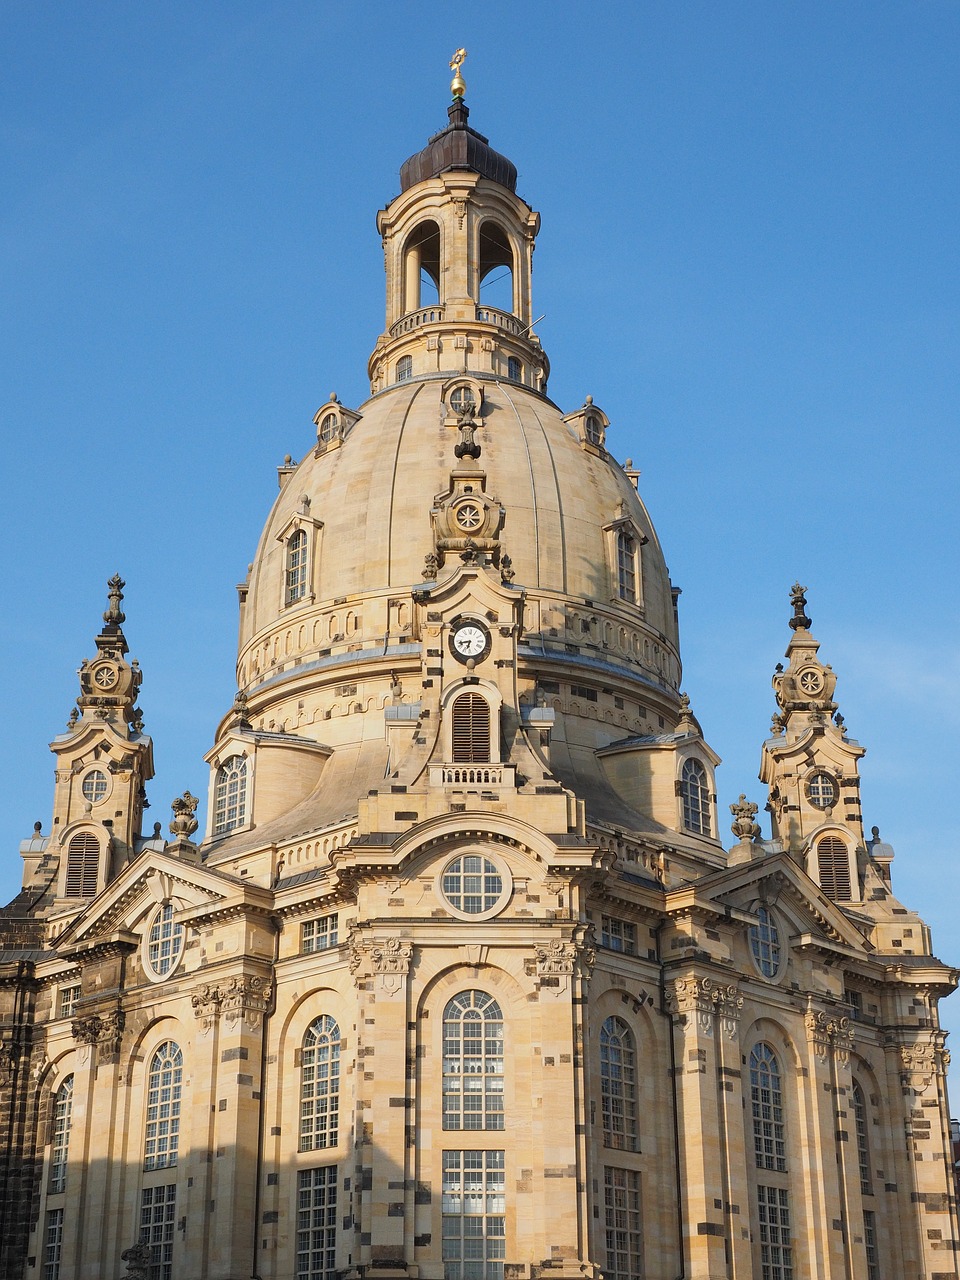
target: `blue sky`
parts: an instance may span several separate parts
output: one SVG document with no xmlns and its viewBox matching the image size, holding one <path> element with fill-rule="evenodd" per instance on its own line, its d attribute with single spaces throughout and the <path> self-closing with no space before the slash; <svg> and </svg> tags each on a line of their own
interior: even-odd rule
<svg viewBox="0 0 960 1280">
<path fill-rule="evenodd" d="M 383 271 L 374 213 L 397 192 L 399 164 L 445 123 L 451 51 L 464 44 L 471 122 L 519 166 L 519 191 L 543 216 L 533 279 L 538 331 L 552 362 L 551 396 L 567 412 L 590 393 L 611 418 L 610 448 L 634 461 L 680 597 L 685 683 L 708 740 L 726 761 L 719 776 L 722 815 L 741 790 L 763 805 L 756 767 L 774 706 L 769 678 L 788 641 L 788 587 L 799 576 L 850 733 L 865 744 L 863 814 L 895 846 L 894 889 L 933 924 L 936 952 L 960 964 L 955 925 L 960 881 L 954 750 L 960 719 L 956 506 L 960 385 L 958 83 L 960 9 L 953 0 L 775 3 L 508 4 L 131 3 L 6 3 L 0 9 L 0 170 L 0 425 L 7 482 L 0 517 L 6 564 L 0 630 L 5 716 L 0 741 L 0 899 L 19 887 L 18 843 L 40 818 L 49 829 L 53 762 L 45 745 L 65 724 L 114 570 L 127 578 L 127 636 L 145 674 L 141 703 L 158 762 L 148 819 L 169 822 L 169 800 L 185 788 L 206 795 L 205 751 L 234 691 L 236 592 L 276 489 L 276 464 L 309 448 L 314 410 L 334 390 L 353 408 L 366 398 L 365 364 L 383 322 Z M 960 996 L 944 1017 L 960 1028 Z"/>
</svg>

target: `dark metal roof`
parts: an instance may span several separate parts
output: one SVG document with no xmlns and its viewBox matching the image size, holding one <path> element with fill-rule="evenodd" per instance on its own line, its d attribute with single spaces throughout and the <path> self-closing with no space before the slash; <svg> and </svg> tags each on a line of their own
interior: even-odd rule
<svg viewBox="0 0 960 1280">
<path fill-rule="evenodd" d="M 517 171 L 512 162 L 489 146 L 488 139 L 467 125 L 468 109 L 461 99 L 456 99 L 448 110 L 450 125 L 429 139 L 428 146 L 404 162 L 400 171 L 401 192 L 412 186 L 447 171 L 459 169 L 471 171 L 500 184 L 512 192 L 516 191 Z"/>
</svg>

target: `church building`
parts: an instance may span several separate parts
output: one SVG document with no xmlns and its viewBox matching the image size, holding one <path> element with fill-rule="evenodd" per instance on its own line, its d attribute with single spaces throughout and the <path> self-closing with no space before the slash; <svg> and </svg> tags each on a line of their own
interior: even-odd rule
<svg viewBox="0 0 960 1280">
<path fill-rule="evenodd" d="M 51 815 L 22 845 L 23 890 L 0 914 L 0 1280 L 895 1280 L 956 1280 L 958 1235 L 939 1003 L 959 974 L 934 957 L 928 927 L 893 894 L 890 846 L 864 832 L 858 793 L 862 746 L 847 733 L 799 583 L 784 608 L 785 657 L 773 676 L 772 730 L 757 735 L 772 832 L 763 839 L 754 803 L 717 811 L 714 751 L 681 684 L 677 596 L 633 466 L 608 452 L 608 419 L 597 402 L 558 407 L 549 397 L 550 362 L 535 332 L 532 264 L 540 216 L 516 191 L 517 168 L 469 124 L 458 51 L 447 125 L 400 167 L 400 192 L 377 216 L 385 260 L 386 321 L 368 362 L 370 397 L 357 406 L 326 400 L 304 457 L 279 467 L 279 488 L 240 594 L 236 700 L 212 731 L 206 831 L 189 792 L 174 801 L 168 837 L 141 827 L 154 750 L 139 711 L 141 670 L 128 656 L 122 579 L 113 577 L 67 727 L 50 743 L 56 766 Z M 481 304 L 480 285 L 497 272 L 511 281 L 509 310 Z"/>
</svg>

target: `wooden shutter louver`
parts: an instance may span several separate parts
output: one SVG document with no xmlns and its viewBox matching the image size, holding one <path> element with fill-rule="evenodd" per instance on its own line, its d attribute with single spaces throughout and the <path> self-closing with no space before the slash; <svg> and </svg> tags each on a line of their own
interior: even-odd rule
<svg viewBox="0 0 960 1280">
<path fill-rule="evenodd" d="M 70 841 L 68 847 L 65 895 L 69 897 L 92 897 L 96 895 L 99 863 L 100 845 L 95 835 L 87 832 L 75 835 Z"/>
<path fill-rule="evenodd" d="M 818 870 L 821 888 L 826 895 L 836 901 L 851 901 L 851 886 L 849 857 L 846 845 L 839 837 L 826 836 L 817 843 Z"/>
<path fill-rule="evenodd" d="M 484 697 L 477 693 L 466 693 L 454 700 L 452 712 L 453 720 L 452 729 L 453 763 L 485 763 L 490 761 L 490 707 Z"/>
</svg>

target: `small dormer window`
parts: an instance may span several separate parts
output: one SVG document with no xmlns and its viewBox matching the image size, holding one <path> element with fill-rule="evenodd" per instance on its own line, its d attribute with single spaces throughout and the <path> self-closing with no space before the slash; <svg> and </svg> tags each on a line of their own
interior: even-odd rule
<svg viewBox="0 0 960 1280">
<path fill-rule="evenodd" d="M 706 770 L 700 762 L 694 758 L 688 758 L 683 764 L 680 783 L 683 827 L 694 834 L 709 835 L 711 830 L 710 815 L 710 800 Z"/>
<path fill-rule="evenodd" d="M 632 604 L 637 604 L 637 544 L 635 538 L 624 529 L 617 532 L 617 559 L 618 593 L 620 599 Z"/>
<path fill-rule="evenodd" d="M 518 382 L 522 382 L 523 378 L 523 367 L 522 363 L 517 357 L 511 356 L 507 362 L 507 376 L 510 381 Z"/>
<path fill-rule="evenodd" d="M 838 797 L 838 791 L 836 783 L 830 775 L 821 771 L 814 773 L 807 781 L 806 788 L 808 800 L 816 809 L 825 810 L 835 807 Z"/>
<path fill-rule="evenodd" d="M 333 441 L 338 437 L 339 431 L 339 423 L 336 413 L 330 412 L 323 416 L 320 423 L 318 431 L 318 439 L 321 444 L 327 444 Z"/>
<path fill-rule="evenodd" d="M 412 379 L 413 373 L 413 365 L 412 356 L 404 355 L 398 361 L 396 367 L 396 382 L 402 382 Z"/>
<path fill-rule="evenodd" d="M 217 773 L 214 807 L 214 834 L 224 834 L 244 824 L 246 820 L 247 761 L 242 756 L 232 756 L 222 764 Z"/>
<path fill-rule="evenodd" d="M 588 442 L 598 447 L 602 447 L 604 443 L 604 430 L 602 424 L 599 419 L 592 415 L 588 415 L 585 421 L 585 434 Z"/>
<path fill-rule="evenodd" d="M 305 597 L 307 583 L 307 534 L 302 528 L 292 534 L 286 545 L 285 588 L 285 603 L 290 606 Z"/>
</svg>

